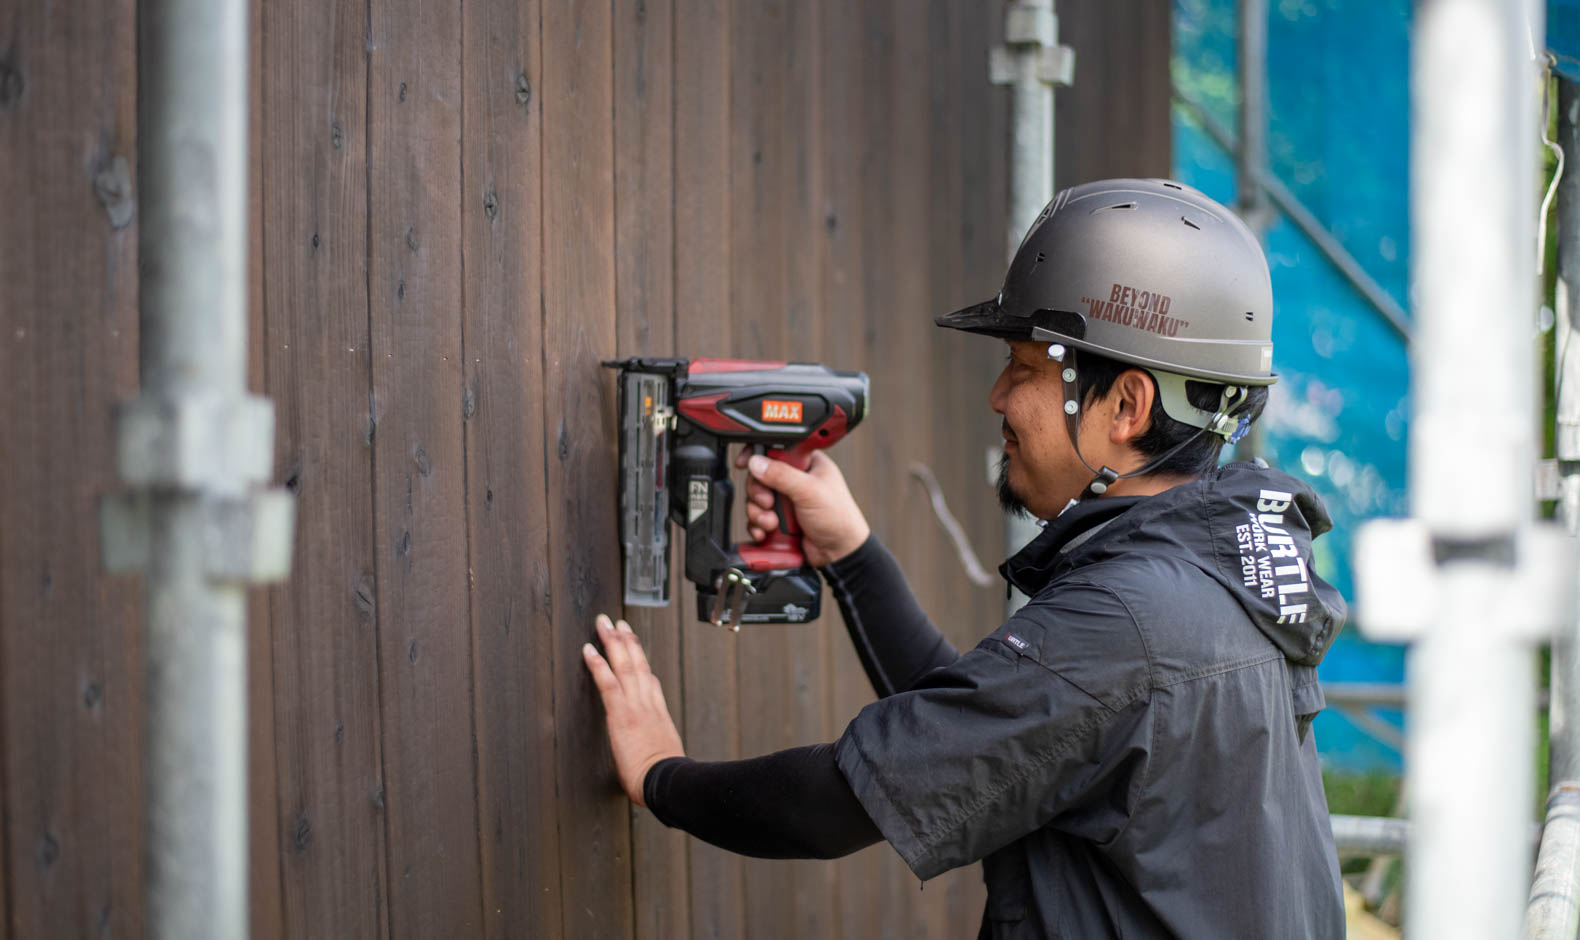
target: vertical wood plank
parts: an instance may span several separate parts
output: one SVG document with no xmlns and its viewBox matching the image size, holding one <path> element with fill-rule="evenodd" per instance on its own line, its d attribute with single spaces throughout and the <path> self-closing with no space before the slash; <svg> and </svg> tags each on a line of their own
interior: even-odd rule
<svg viewBox="0 0 1580 940">
<path fill-rule="evenodd" d="M 731 256 L 733 252 L 729 185 L 731 68 L 730 19 L 737 12 L 720 0 L 677 0 L 675 7 L 674 141 L 675 179 L 675 340 L 677 354 L 688 357 L 734 354 L 736 314 L 730 307 Z M 684 581 L 676 598 L 681 608 L 685 742 L 690 756 L 706 761 L 741 757 L 739 695 L 732 638 L 696 621 L 694 587 Z M 738 858 L 697 840 L 688 840 L 692 937 L 725 938 L 747 935 L 742 908 L 742 877 Z"/>
<path fill-rule="evenodd" d="M 967 194 L 990 194 L 985 198 L 972 199 L 977 210 L 966 217 L 973 222 L 964 234 L 963 252 L 969 263 L 964 273 L 966 297 L 984 299 L 996 295 L 1009 264 L 1005 242 L 1008 214 L 1008 144 L 1010 109 L 1008 88 L 988 84 L 985 67 L 977 65 L 973 99 L 962 117 L 962 139 L 986 141 L 983 147 L 968 147 L 962 159 Z M 986 63 L 989 51 L 1003 36 L 1003 5 L 989 4 L 984 15 L 969 18 L 965 29 L 967 62 Z M 974 513 L 967 527 L 991 571 L 1005 555 L 1007 521 L 998 510 Z M 991 343 L 974 342 L 978 337 L 958 336 L 956 347 L 967 362 L 978 362 L 975 373 L 991 379 L 1001 370 L 1005 353 Z M 988 407 L 984 392 L 966 425 L 980 435 L 972 456 L 983 461 L 987 447 L 1001 444 L 1000 420 Z M 974 635 L 957 638 L 957 643 L 972 642 L 1002 622 L 1002 592 L 986 608 L 985 624 Z"/>
<path fill-rule="evenodd" d="M 820 251 L 819 297 L 824 316 L 825 355 L 841 367 L 872 369 L 872 361 L 866 352 L 865 291 L 869 247 L 863 193 L 870 180 L 868 137 L 876 132 L 868 122 L 878 116 L 864 91 L 865 3 L 826 3 L 819 29 L 824 63 L 820 95 L 826 201 Z M 833 906 L 834 934 L 852 940 L 885 936 L 878 903 L 886 856 L 893 851 L 884 843 L 837 862 Z M 886 398 L 874 379 L 873 407 L 867 419 L 839 446 L 836 458 L 859 504 L 874 523 L 873 506 L 881 491 L 873 471 L 882 425 L 890 420 L 896 403 Z M 836 734 L 875 696 L 836 609 L 831 612 L 830 653 L 826 668 L 832 684 L 832 711 Z"/>
<path fill-rule="evenodd" d="M 0 228 L 0 453 L 0 783 L 0 816 L 4 816 L 4 934 L 14 937 L 139 935 L 142 928 L 141 822 L 142 818 L 140 592 L 138 579 L 100 573 L 96 498 L 118 486 L 112 454 L 111 408 L 137 389 L 136 149 L 135 4 L 126 0 L 102 0 L 67 8 L 42 4 L 11 4 L 0 19 L 0 200 L 9 222 Z"/>
<path fill-rule="evenodd" d="M 929 7 L 927 46 L 938 67 L 930 73 L 928 113 L 930 154 L 929 179 L 929 310 L 936 315 L 991 295 L 973 296 L 966 277 L 969 238 L 991 200 L 965 190 L 965 153 L 975 150 L 1004 153 L 1003 143 L 966 137 L 965 111 L 984 108 L 993 89 L 987 82 L 985 49 L 968 55 L 967 20 L 982 20 L 986 16 L 935 0 Z M 934 417 L 931 466 L 956 517 L 963 520 L 999 517 L 999 510 L 983 472 L 987 435 L 996 435 L 997 425 L 986 403 L 994 374 L 980 365 L 999 350 L 992 341 L 934 327 L 928 332 L 922 354 L 930 363 L 932 402 L 926 412 Z M 997 624 L 1002 607 L 1002 587 L 974 587 L 947 536 L 931 513 L 919 483 L 906 481 L 929 551 L 925 570 L 913 576 L 933 588 L 925 600 L 936 621 L 959 649 L 968 649 Z M 921 897 L 930 937 L 971 936 L 979 926 L 984 897 L 980 866 L 970 865 L 930 882 Z M 998 543 L 975 544 L 990 570 L 1001 554 Z"/>
<path fill-rule="evenodd" d="M 621 570 L 618 551 L 615 407 L 613 385 L 599 363 L 615 353 L 614 265 L 612 24 L 610 5 L 544 0 L 543 13 L 544 332 L 547 472 L 550 530 L 555 548 L 549 557 L 552 580 L 559 808 L 561 821 L 563 937 L 627 937 L 633 932 L 629 812 L 624 794 L 618 789 L 604 734 L 602 708 L 579 651 L 592 636 L 594 614 L 619 612 Z"/>
<path fill-rule="evenodd" d="M 785 359 L 789 330 L 786 322 L 788 229 L 786 189 L 781 183 L 793 159 L 784 106 L 789 78 L 788 3 L 764 2 L 731 19 L 730 199 L 732 243 L 729 308 L 737 322 L 736 353 L 748 359 Z M 760 625 L 723 638 L 734 648 L 739 679 L 740 756 L 752 757 L 789 747 L 792 707 L 787 665 L 799 628 Z M 785 890 L 789 865 L 781 861 L 742 858 L 744 919 L 748 932 L 778 929 L 793 922 L 792 892 Z M 738 494 L 734 513 L 740 519 L 743 502 Z"/>
<path fill-rule="evenodd" d="M 492 938 L 560 935 L 562 919 L 560 875 L 561 836 L 555 789 L 554 645 L 552 641 L 549 522 L 545 481 L 543 378 L 543 252 L 541 63 L 538 4 L 488 1 L 464 4 L 463 185 L 462 189 L 465 388 L 460 412 L 466 423 L 467 493 L 481 824 L 484 934 Z"/>
<path fill-rule="evenodd" d="M 932 461 L 932 424 L 927 411 L 929 376 L 930 309 L 926 263 L 928 244 L 928 203 L 935 195 L 930 176 L 932 152 L 927 137 L 927 21 L 915 3 L 893 0 L 875 12 L 888 57 L 886 82 L 888 129 L 883 139 L 892 171 L 886 176 L 886 200 L 872 218 L 881 219 L 885 231 L 872 233 L 889 244 L 870 304 L 878 311 L 871 326 L 881 351 L 874 350 L 873 358 L 884 374 L 885 400 L 901 402 L 884 426 L 889 436 L 879 464 L 886 506 L 883 533 L 925 609 L 937 612 L 939 597 L 928 575 L 928 562 L 940 547 L 936 526 L 928 526 L 928 504 L 909 475 L 912 463 Z M 921 883 L 892 850 L 886 856 L 890 903 L 901 937 L 931 937 L 932 897 L 943 897 L 939 890 L 924 894 Z M 881 296 L 889 309 L 877 304 Z"/>
<path fill-rule="evenodd" d="M 275 796 L 268 813 L 275 853 L 268 861 L 279 877 L 282 935 L 376 936 L 385 933 L 389 877 L 386 866 L 375 567 L 370 345 L 367 260 L 368 234 L 366 4 L 357 0 L 322 3 L 295 0 L 261 5 L 263 57 L 259 90 L 264 126 L 252 145 L 263 163 L 262 252 L 253 259 L 263 272 L 266 372 L 277 415 L 276 468 L 297 499 L 297 547 L 290 581 L 271 590 Z"/>
<path fill-rule="evenodd" d="M 1169 112 L 1170 102 L 1171 5 L 1139 0 L 1119 0 L 1102 4 L 1070 4 L 1059 7 L 1060 42 L 1077 49 L 1075 81 L 1070 87 L 1057 89 L 1055 126 L 1056 184 L 1060 188 L 1097 179 L 1120 177 L 1166 177 L 1171 173 L 1172 129 Z"/>
<path fill-rule="evenodd" d="M 651 0 L 638 4 L 614 4 L 614 125 L 616 322 L 618 357 L 668 355 L 675 353 L 674 268 L 674 12 L 671 0 Z M 635 935 L 640 940 L 663 940 L 691 934 L 687 834 L 664 827 L 650 812 L 631 807 Z M 665 608 L 628 607 L 624 615 L 642 639 L 654 673 L 661 680 L 672 717 L 685 728 L 680 636 L 691 627 L 686 583 L 680 574 L 684 538 L 676 538 L 671 568 L 671 604 Z"/>
<path fill-rule="evenodd" d="M 785 334 L 781 355 L 793 361 L 819 361 L 841 369 L 858 368 L 827 342 L 827 323 L 821 300 L 821 281 L 825 258 L 822 250 L 828 195 L 824 179 L 823 70 L 827 64 L 821 33 L 827 4 L 820 0 L 786 3 L 782 43 L 786 46 L 787 72 L 775 110 L 782 114 L 784 147 L 777 183 L 783 193 L 785 237 L 785 294 L 780 302 Z M 841 630 L 838 609 L 825 585 L 821 618 L 814 624 L 784 628 L 786 643 L 784 666 L 788 671 L 788 745 L 822 743 L 838 737 L 832 710 L 833 677 L 826 669 L 833 631 Z M 835 930 L 834 894 L 838 867 L 830 862 L 793 860 L 783 878 L 788 884 L 790 916 L 783 930 L 790 936 L 831 937 Z M 842 454 L 842 445 L 832 451 L 837 460 Z"/>
<path fill-rule="evenodd" d="M 374 410 L 374 493 L 380 678 L 391 935 L 397 938 L 469 935 L 481 926 L 481 895 L 470 650 L 462 419 L 460 213 L 461 22 L 459 6 L 433 6 L 418 0 L 373 0 L 369 20 L 369 298 Z"/>
<path fill-rule="evenodd" d="M 249 930 L 253 937 L 277 937 L 283 934 L 279 849 L 277 779 L 273 714 L 273 629 L 270 592 L 257 587 L 249 591 L 247 616 L 248 696 L 248 780 Z M 267 348 L 263 230 L 264 200 L 261 139 L 265 125 L 262 95 L 255 92 L 265 84 L 262 4 L 249 5 L 249 87 L 256 93 L 249 95 L 248 134 L 248 346 L 249 392 L 268 395 L 266 360 Z"/>
</svg>

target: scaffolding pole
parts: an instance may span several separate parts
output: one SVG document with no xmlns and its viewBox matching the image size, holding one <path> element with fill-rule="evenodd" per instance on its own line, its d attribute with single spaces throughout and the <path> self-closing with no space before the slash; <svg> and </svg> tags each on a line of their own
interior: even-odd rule
<svg viewBox="0 0 1580 940">
<path fill-rule="evenodd" d="M 1580 931 L 1580 719 L 1580 622 L 1571 615 L 1553 637 L 1550 680 L 1552 701 L 1549 730 L 1549 795 L 1541 845 L 1527 913 L 1526 936 L 1532 940 L 1573 940 Z M 1561 482 L 1560 517 L 1571 538 L 1580 532 L 1580 351 L 1576 304 L 1580 290 L 1580 178 L 1575 171 L 1580 165 L 1580 88 L 1564 80 L 1558 80 L 1558 136 L 1566 171 L 1560 179 L 1557 201 L 1557 263 L 1555 357 L 1557 404 L 1555 448 Z"/>
<path fill-rule="evenodd" d="M 1572 591 L 1573 553 L 1566 535 L 1533 522 L 1535 445 L 1535 246 L 1538 70 L 1530 50 L 1530 34 L 1540 39 L 1542 10 L 1537 0 L 1424 0 L 1416 5 L 1412 68 L 1412 297 L 1416 306 L 1410 467 L 1413 519 L 1372 522 L 1360 531 L 1356 575 L 1358 620 L 1373 638 L 1411 642 L 1407 663 L 1410 723 L 1405 756 L 1410 782 L 1406 929 L 1411 936 L 1442 938 L 1509 937 L 1519 932 L 1529 884 L 1534 752 L 1534 646 L 1552 632 Z"/>
<path fill-rule="evenodd" d="M 1261 182 L 1266 177 L 1267 97 L 1267 0 L 1239 0 L 1238 57 L 1241 96 L 1239 112 L 1239 144 L 1235 151 L 1236 163 L 1237 213 L 1255 235 L 1259 245 L 1265 249 L 1265 237 L 1270 217 L 1269 204 Z M 1261 455 L 1265 444 L 1265 434 L 1261 422 L 1255 422 L 1234 449 L 1236 459 L 1249 460 Z"/>
<path fill-rule="evenodd" d="M 247 583 L 282 579 L 288 568 L 294 505 L 286 492 L 258 489 L 272 471 L 273 411 L 268 401 L 247 396 L 247 5 L 245 0 L 144 0 L 139 4 L 140 394 L 117 410 L 116 455 L 125 490 L 101 503 L 102 556 L 107 570 L 145 575 L 145 880 L 147 934 L 160 940 L 240 939 L 247 935 L 246 665 L 245 590 Z"/>
<path fill-rule="evenodd" d="M 1008 85 L 1011 90 L 1011 201 L 1007 218 L 1007 260 L 1012 261 L 1021 241 L 1054 194 L 1054 87 L 1072 84 L 1075 53 L 1058 42 L 1058 23 L 1053 0 L 1011 0 L 1005 10 L 1005 42 L 990 52 L 990 76 L 993 84 Z M 1007 524 L 1007 551 L 1011 556 L 1041 532 L 1036 520 L 1013 514 Z M 1012 587 L 1006 616 L 1024 604 L 1028 598 Z"/>
<path fill-rule="evenodd" d="M 1267 0 L 1239 0 L 1238 61 L 1240 77 L 1239 140 L 1234 152 L 1236 160 L 1237 212 L 1260 239 L 1265 231 L 1271 210 L 1261 182 L 1266 175 L 1267 103 Z"/>
</svg>

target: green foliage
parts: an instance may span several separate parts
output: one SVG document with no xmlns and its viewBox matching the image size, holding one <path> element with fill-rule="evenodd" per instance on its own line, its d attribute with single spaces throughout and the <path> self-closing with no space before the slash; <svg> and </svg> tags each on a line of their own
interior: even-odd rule
<svg viewBox="0 0 1580 940">
<path fill-rule="evenodd" d="M 1330 812 L 1335 815 L 1348 815 L 1386 817 L 1398 815 L 1402 778 L 1389 771 L 1356 772 L 1324 769 L 1323 782 Z"/>
</svg>

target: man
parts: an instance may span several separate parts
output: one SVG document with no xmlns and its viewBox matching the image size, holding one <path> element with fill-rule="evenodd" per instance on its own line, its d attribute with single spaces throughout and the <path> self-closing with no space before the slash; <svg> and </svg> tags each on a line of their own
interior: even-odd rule
<svg viewBox="0 0 1580 940">
<path fill-rule="evenodd" d="M 733 851 L 765 857 L 837 857 L 884 838 L 922 879 L 982 859 L 989 891 L 982 937 L 1342 937 L 1342 890 L 1309 722 L 1323 704 L 1314 670 L 1344 619 L 1342 599 L 1311 571 L 1311 539 L 1330 527 L 1324 509 L 1304 484 L 1257 464 L 1217 465 L 1221 446 L 1242 436 L 1264 405 L 1271 374 L 1271 291 L 1265 260 L 1253 235 L 1233 214 L 1198 192 L 1169 181 L 1111 180 L 1061 191 L 1026 235 L 997 298 L 939 318 L 938 324 L 1004 339 L 1010 356 L 988 399 L 1003 421 L 1002 502 L 1048 521 L 1041 535 L 1000 569 L 1031 601 L 973 649 L 959 655 L 923 615 L 892 558 L 873 536 L 832 461 L 820 454 L 806 473 L 760 457 L 749 460 L 748 519 L 754 539 L 775 528 L 771 489 L 794 502 L 809 559 L 824 569 L 879 700 L 855 717 L 837 742 L 733 762 L 688 761 L 634 634 L 598 618 L 607 661 L 589 644 L 584 656 L 604 699 L 616 762 L 625 791 L 665 822 Z"/>
</svg>

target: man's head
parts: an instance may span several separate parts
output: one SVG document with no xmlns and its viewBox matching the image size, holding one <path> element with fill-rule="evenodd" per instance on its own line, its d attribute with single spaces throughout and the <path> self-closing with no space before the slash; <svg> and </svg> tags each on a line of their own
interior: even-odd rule
<svg viewBox="0 0 1580 940">
<path fill-rule="evenodd" d="M 1116 482 L 1108 493 L 1122 495 L 1154 492 L 1205 473 L 1217 465 L 1226 438 L 1171 418 L 1162 405 L 1156 378 L 1148 371 L 1109 358 L 1081 354 L 1074 392 L 1082 403 L 1078 425 L 1079 455 L 1072 444 L 1062 407 L 1066 392 L 1061 373 L 1065 364 L 1047 357 L 1048 343 L 1008 340 L 1005 365 L 990 393 L 990 406 L 1001 416 L 1005 450 L 999 466 L 998 495 L 1005 510 L 1050 519 L 1083 491 L 1093 474 L 1087 465 L 1111 467 L 1122 475 L 1162 459 L 1144 477 Z M 1192 405 L 1206 412 L 1216 408 L 1223 398 L 1223 385 L 1188 381 L 1185 394 Z M 1267 387 L 1251 387 L 1237 416 L 1255 421 L 1267 401 Z"/>
<path fill-rule="evenodd" d="M 1166 180 L 1107 180 L 1065 189 L 1045 208 L 1023 240 L 996 298 L 937 318 L 939 325 L 997 337 L 1010 343 L 1010 360 L 993 391 L 993 408 L 1003 416 L 1008 443 L 1004 493 L 1017 494 L 1041 517 L 1056 514 L 1070 498 L 1139 490 L 1126 476 L 1177 482 L 1211 468 L 1224 441 L 1239 439 L 1261 408 L 1271 382 L 1271 287 L 1265 260 L 1256 237 L 1233 213 L 1194 189 Z M 1084 475 L 1086 484 L 1065 497 L 1066 478 Z"/>
</svg>

